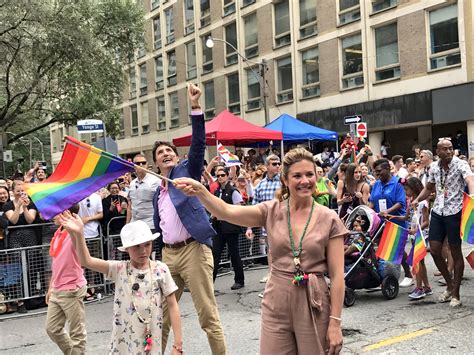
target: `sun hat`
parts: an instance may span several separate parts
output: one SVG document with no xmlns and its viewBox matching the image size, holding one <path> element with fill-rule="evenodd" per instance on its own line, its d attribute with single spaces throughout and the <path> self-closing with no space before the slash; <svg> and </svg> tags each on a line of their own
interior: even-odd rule
<svg viewBox="0 0 474 355">
<path fill-rule="evenodd" d="M 118 250 L 125 252 L 127 248 L 147 242 L 155 239 L 161 234 L 157 233 L 153 234 L 152 233 L 149 227 L 145 222 L 141 221 L 136 221 L 125 225 L 122 229 L 120 234 L 122 245 L 121 247 L 118 247 Z"/>
</svg>

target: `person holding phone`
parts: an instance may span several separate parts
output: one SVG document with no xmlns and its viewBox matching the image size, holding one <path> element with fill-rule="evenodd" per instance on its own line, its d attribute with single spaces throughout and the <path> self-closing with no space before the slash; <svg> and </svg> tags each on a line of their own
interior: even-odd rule
<svg viewBox="0 0 474 355">
<path fill-rule="evenodd" d="M 339 218 L 344 218 L 356 207 L 360 205 L 368 205 L 370 190 L 369 186 L 362 178 L 361 168 L 356 164 L 352 163 L 348 165 L 344 179 L 338 181 L 337 190 L 337 203 L 340 207 L 339 214 Z"/>
<path fill-rule="evenodd" d="M 112 219 L 118 217 L 125 217 L 128 206 L 127 199 L 120 194 L 120 187 L 118 182 L 111 182 L 107 187 L 109 192 L 109 196 L 105 197 L 102 201 L 103 211 L 104 216 L 103 221 L 104 230 L 107 236 L 112 235 L 120 234 L 120 231 L 125 224 L 125 218 L 118 219 L 120 218 Z"/>
</svg>

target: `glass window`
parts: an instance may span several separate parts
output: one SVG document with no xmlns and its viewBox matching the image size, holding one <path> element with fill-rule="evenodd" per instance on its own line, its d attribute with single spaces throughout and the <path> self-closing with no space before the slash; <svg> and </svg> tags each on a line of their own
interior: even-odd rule
<svg viewBox="0 0 474 355">
<path fill-rule="evenodd" d="M 149 117 L 148 102 L 143 102 L 139 105 L 141 105 L 141 117 L 142 133 L 148 133 L 149 131 Z"/>
<path fill-rule="evenodd" d="M 398 0 L 372 0 L 372 12 L 374 13 L 389 8 L 394 7 L 398 4 Z"/>
<path fill-rule="evenodd" d="M 312 35 L 317 33 L 317 28 L 316 5 L 316 0 L 300 0 L 299 2 L 300 8 L 299 6 L 300 14 L 300 38 L 304 38 Z"/>
<path fill-rule="evenodd" d="M 170 111 L 171 116 L 170 117 L 170 127 L 173 128 L 179 126 L 179 106 L 178 93 L 176 92 L 172 92 L 174 93 L 169 94 L 170 106 L 171 110 Z"/>
<path fill-rule="evenodd" d="M 282 59 L 277 60 L 277 69 L 278 83 L 277 102 L 280 103 L 291 101 L 293 100 L 292 77 L 292 68 L 291 57 L 287 57 Z"/>
<path fill-rule="evenodd" d="M 240 102 L 239 81 L 239 77 L 238 73 L 235 73 L 228 76 L 227 75 L 228 97 L 228 107 L 229 111 L 235 114 L 239 114 L 240 112 Z"/>
<path fill-rule="evenodd" d="M 289 5 L 288 1 L 283 1 L 274 5 L 275 21 L 275 46 L 278 47 L 291 43 L 290 25 L 289 10 Z"/>
<path fill-rule="evenodd" d="M 176 58 L 175 51 L 173 50 L 169 52 L 168 53 L 168 86 L 177 84 L 176 83 L 177 78 L 176 71 Z"/>
<path fill-rule="evenodd" d="M 251 4 L 256 2 L 256 0 L 242 0 L 242 7 L 247 6 Z"/>
<path fill-rule="evenodd" d="M 192 33 L 195 29 L 194 22 L 194 9 L 193 0 L 185 0 L 184 10 L 185 24 L 185 35 Z"/>
<path fill-rule="evenodd" d="M 352 36 L 342 39 L 342 47 L 343 69 L 343 88 L 348 88 L 353 87 L 360 86 L 364 84 L 363 79 L 363 64 L 362 51 L 361 34 L 356 35 Z"/>
<path fill-rule="evenodd" d="M 160 17 L 157 17 L 153 19 L 153 33 L 154 45 L 154 49 L 158 49 L 162 47 L 161 34 L 161 26 Z"/>
<path fill-rule="evenodd" d="M 397 22 L 389 25 L 375 29 L 376 57 L 376 81 L 383 80 L 398 77 L 400 76 L 399 56 L 398 47 Z"/>
<path fill-rule="evenodd" d="M 448 66 L 459 64 L 461 61 L 459 46 L 458 30 L 457 5 L 455 4 L 430 12 L 429 16 L 430 22 L 430 50 L 431 48 L 430 63 L 431 69 L 436 69 Z"/>
<path fill-rule="evenodd" d="M 237 45 L 237 37 L 236 24 L 235 22 L 225 27 L 225 39 L 228 43 L 232 44 L 230 45 L 226 44 L 226 64 L 229 65 L 236 63 L 237 63 L 238 59 L 238 55 L 236 51 Z"/>
<path fill-rule="evenodd" d="M 151 9 L 153 10 L 159 7 L 160 3 L 160 0 L 151 0 Z"/>
<path fill-rule="evenodd" d="M 196 49 L 195 42 L 193 41 L 186 44 L 186 57 L 187 79 L 191 79 L 196 77 L 197 76 L 196 63 Z"/>
<path fill-rule="evenodd" d="M 166 36 L 167 44 L 173 43 L 175 41 L 174 26 L 173 11 L 173 7 L 169 7 L 165 12 L 166 24 Z"/>
<path fill-rule="evenodd" d="M 215 117 L 215 102 L 214 85 L 214 81 L 212 80 L 210 81 L 206 82 L 205 81 L 204 86 L 205 111 L 206 119 Z"/>
<path fill-rule="evenodd" d="M 319 53 L 318 48 L 313 48 L 302 52 L 302 71 L 303 81 L 302 94 L 303 98 L 320 95 L 319 78 Z"/>
<path fill-rule="evenodd" d="M 125 121 L 124 123 L 125 118 L 125 114 L 124 109 L 122 109 L 120 114 L 119 121 L 119 137 L 124 137 L 125 129 Z"/>
<path fill-rule="evenodd" d="M 148 94 L 147 93 L 147 70 L 146 63 L 143 64 L 139 66 L 140 74 L 140 96 Z"/>
<path fill-rule="evenodd" d="M 225 16 L 229 15 L 235 12 L 235 1 L 233 0 L 224 0 L 224 16 Z"/>
<path fill-rule="evenodd" d="M 246 70 L 247 76 L 247 89 L 248 95 L 247 106 L 247 110 L 252 110 L 260 108 L 261 98 L 261 90 L 260 92 L 261 87 L 258 75 L 255 71 L 255 69 L 252 70 L 248 69 Z"/>
<path fill-rule="evenodd" d="M 136 75 L 135 68 L 133 65 L 129 70 L 129 82 L 130 88 L 129 86 L 130 94 L 130 98 L 132 99 L 136 97 Z"/>
<path fill-rule="evenodd" d="M 341 25 L 355 21 L 359 19 L 360 19 L 360 7 L 359 0 L 339 0 L 339 24 Z"/>
<path fill-rule="evenodd" d="M 163 56 L 159 56 L 155 58 L 155 84 L 156 90 L 162 89 L 164 86 L 163 67 Z"/>
<path fill-rule="evenodd" d="M 202 52 L 203 58 L 203 74 L 211 72 L 213 69 L 213 57 L 212 48 L 208 48 L 206 45 L 206 41 L 209 36 L 209 34 L 206 35 L 201 37 L 202 44 L 202 48 L 203 54 Z"/>
<path fill-rule="evenodd" d="M 131 127 L 132 131 L 131 134 L 134 135 L 138 135 L 138 120 L 137 107 L 136 105 L 132 105 L 131 108 Z"/>
<path fill-rule="evenodd" d="M 165 97 L 163 96 L 159 96 L 156 100 L 157 104 L 158 124 L 158 130 L 165 130 L 166 128 L 166 118 L 165 101 Z"/>
<path fill-rule="evenodd" d="M 254 13 L 244 18 L 245 43 L 245 57 L 250 58 L 258 55 L 258 43 L 257 26 L 257 22 L 256 13 Z"/>
<path fill-rule="evenodd" d="M 211 21 L 210 14 L 210 0 L 200 0 L 201 19 L 200 20 L 201 27 L 203 27 L 209 25 Z"/>
</svg>

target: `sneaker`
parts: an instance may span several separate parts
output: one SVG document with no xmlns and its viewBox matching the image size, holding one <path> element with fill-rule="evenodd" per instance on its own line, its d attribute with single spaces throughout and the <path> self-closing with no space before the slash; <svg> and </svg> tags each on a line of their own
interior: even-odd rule
<svg viewBox="0 0 474 355">
<path fill-rule="evenodd" d="M 263 293 L 259 293 L 258 296 L 259 298 L 263 298 Z"/>
<path fill-rule="evenodd" d="M 439 296 L 438 300 L 440 303 L 444 303 L 450 301 L 451 299 L 451 292 L 446 290 Z"/>
<path fill-rule="evenodd" d="M 457 298 L 453 297 L 452 298 L 450 302 L 450 307 L 454 308 L 462 306 L 462 302 Z"/>
<path fill-rule="evenodd" d="M 268 275 L 264 277 L 258 282 L 262 283 L 266 283 L 268 280 Z"/>
<path fill-rule="evenodd" d="M 19 305 L 17 309 L 17 312 L 23 314 L 27 313 L 28 312 L 26 308 L 24 303 L 20 305 Z"/>
<path fill-rule="evenodd" d="M 431 287 L 423 287 L 423 290 L 426 296 L 433 295 L 433 292 Z"/>
<path fill-rule="evenodd" d="M 423 289 L 424 288 L 415 288 L 415 290 L 407 296 L 411 299 L 415 300 L 420 299 L 425 297 L 426 295 Z"/>
<path fill-rule="evenodd" d="M 244 284 L 239 283 L 235 282 L 237 283 L 233 283 L 235 284 L 231 286 L 231 290 L 236 290 L 240 289 L 244 287 Z"/>
<path fill-rule="evenodd" d="M 399 284 L 400 287 L 403 288 L 409 287 L 413 285 L 414 283 L 413 279 L 408 277 L 405 277 Z"/>
</svg>

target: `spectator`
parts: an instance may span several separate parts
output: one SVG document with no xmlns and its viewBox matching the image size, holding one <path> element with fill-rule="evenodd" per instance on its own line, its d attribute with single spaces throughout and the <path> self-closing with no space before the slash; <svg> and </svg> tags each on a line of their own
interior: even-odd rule
<svg viewBox="0 0 474 355">
<path fill-rule="evenodd" d="M 418 175 L 424 186 L 426 185 L 427 179 L 428 177 L 431 164 L 433 161 L 433 153 L 429 150 L 422 150 L 420 153 L 420 169 L 418 173 Z"/>
<path fill-rule="evenodd" d="M 317 178 L 316 183 L 316 202 L 324 206 L 329 207 L 330 199 L 332 197 L 336 197 L 337 194 L 333 186 L 331 181 L 325 177 L 324 172 L 322 167 L 317 166 L 316 169 Z"/>
<path fill-rule="evenodd" d="M 5 186 L 0 186 L 0 250 L 2 250 L 6 248 L 6 229 L 8 225 L 8 220 L 4 214 L 4 209 L 3 209 L 6 203 L 10 201 L 10 194 L 7 187 Z"/>
<path fill-rule="evenodd" d="M 367 165 L 363 163 L 362 163 L 358 165 L 360 165 L 362 177 L 361 177 L 370 187 L 374 184 L 376 180 L 374 176 L 370 174 L 369 173 L 369 169 Z"/>
<path fill-rule="evenodd" d="M 265 174 L 267 170 L 265 165 L 258 165 L 254 171 L 253 174 L 252 179 L 252 183 L 253 187 L 256 187 L 259 183 L 265 176 Z"/>
<path fill-rule="evenodd" d="M 418 175 L 416 171 L 416 164 L 415 159 L 411 158 L 407 158 L 406 161 L 407 178 L 408 177 L 418 177 Z"/>
<path fill-rule="evenodd" d="M 359 166 L 351 162 L 347 167 L 344 179 L 339 179 L 337 186 L 337 203 L 340 207 L 339 213 L 339 217 L 343 219 L 356 207 L 360 205 L 367 205 L 368 203 L 370 192 L 370 187 L 362 178 L 361 170 Z"/>
<path fill-rule="evenodd" d="M 382 140 L 380 150 L 380 156 L 387 159 L 388 157 L 388 150 L 391 148 L 389 142 L 385 140 Z"/>
<path fill-rule="evenodd" d="M 236 183 L 236 187 L 240 193 L 242 197 L 244 204 L 246 205 L 251 203 L 253 199 L 254 193 L 253 187 L 251 183 L 250 177 L 246 171 L 242 169 L 241 168 L 240 173 L 240 174 L 237 179 Z"/>
<path fill-rule="evenodd" d="M 404 165 L 403 156 L 399 155 L 395 155 L 392 157 L 392 161 L 394 165 L 394 171 L 392 175 L 397 176 L 400 178 L 406 178 L 408 175 L 408 171 L 402 166 Z"/>
<path fill-rule="evenodd" d="M 106 198 L 102 199 L 102 207 L 104 216 L 103 221 L 104 231 L 107 236 L 112 235 L 119 235 L 122 228 L 125 224 L 125 218 L 116 218 L 117 217 L 125 217 L 128 206 L 127 199 L 120 195 L 120 188 L 118 182 L 111 182 L 107 188 L 110 194 Z M 115 218 L 114 220 L 111 219 Z"/>
</svg>

